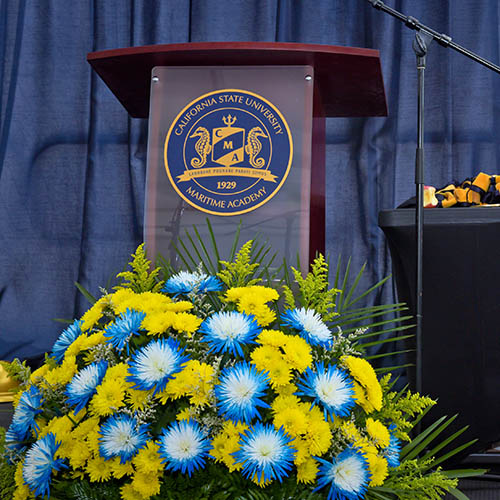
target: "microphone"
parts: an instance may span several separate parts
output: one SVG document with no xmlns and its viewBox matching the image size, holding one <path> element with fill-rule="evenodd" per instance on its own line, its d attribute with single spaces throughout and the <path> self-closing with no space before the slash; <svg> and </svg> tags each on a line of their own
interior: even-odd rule
<svg viewBox="0 0 500 500">
<path fill-rule="evenodd" d="M 368 0 L 369 4 L 370 2 L 374 8 L 381 9 L 383 5 L 383 2 L 380 0 Z"/>
</svg>

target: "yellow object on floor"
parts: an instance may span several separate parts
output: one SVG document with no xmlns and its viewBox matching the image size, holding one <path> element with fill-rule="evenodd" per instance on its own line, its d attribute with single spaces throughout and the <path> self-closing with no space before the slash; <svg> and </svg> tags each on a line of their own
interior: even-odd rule
<svg viewBox="0 0 500 500">
<path fill-rule="evenodd" d="M 15 380 L 11 379 L 7 373 L 4 367 L 0 365 L 0 403 L 7 403 L 13 401 L 13 392 L 10 391 L 20 384 Z"/>
</svg>

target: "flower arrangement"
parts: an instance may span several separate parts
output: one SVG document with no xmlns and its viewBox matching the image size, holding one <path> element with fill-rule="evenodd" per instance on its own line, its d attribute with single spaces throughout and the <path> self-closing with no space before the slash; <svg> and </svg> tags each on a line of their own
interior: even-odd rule
<svg viewBox="0 0 500 500">
<path fill-rule="evenodd" d="M 328 265 L 320 255 L 305 278 L 292 267 L 295 284 L 283 285 L 281 294 L 254 276 L 259 263 L 252 260 L 252 242 L 246 243 L 232 262 L 223 262 L 216 276 L 198 270 L 167 273 L 162 280 L 159 267 L 151 272 L 142 245 L 133 256 L 130 270 L 119 275 L 123 282 L 110 293 L 105 291 L 87 312 L 61 333 L 42 367 L 31 373 L 22 371 L 22 390 L 16 395 L 14 419 L 5 436 L 5 453 L 15 472 L 14 500 L 33 498 L 117 499 L 130 500 L 203 498 L 208 499 L 325 498 L 329 500 L 440 498 L 444 491 L 456 491 L 454 475 L 433 467 L 433 457 L 420 458 L 409 436 L 415 418 L 435 402 L 407 391 L 393 392 L 390 374 L 380 378 L 364 355 L 360 340 L 366 333 L 362 327 L 348 333 L 331 326 L 338 317 L 334 302 L 339 290 L 328 288 Z"/>
</svg>

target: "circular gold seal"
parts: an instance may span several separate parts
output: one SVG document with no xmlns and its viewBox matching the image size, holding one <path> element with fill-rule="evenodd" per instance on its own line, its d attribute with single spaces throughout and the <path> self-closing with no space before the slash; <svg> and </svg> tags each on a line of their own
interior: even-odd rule
<svg viewBox="0 0 500 500">
<path fill-rule="evenodd" d="M 237 215 L 249 212 L 261 206 L 277 194 L 288 176 L 293 156 L 293 144 L 289 127 L 279 109 L 263 97 L 249 91 L 238 89 L 224 89 L 202 95 L 185 106 L 177 116 L 170 127 L 166 137 L 164 151 L 165 168 L 170 181 L 179 196 L 192 206 L 207 213 L 224 216 Z"/>
</svg>

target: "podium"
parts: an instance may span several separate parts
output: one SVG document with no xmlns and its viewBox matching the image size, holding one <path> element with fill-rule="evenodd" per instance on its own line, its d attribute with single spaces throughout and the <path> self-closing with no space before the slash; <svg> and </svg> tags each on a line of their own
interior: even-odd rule
<svg viewBox="0 0 500 500">
<path fill-rule="evenodd" d="M 387 110 L 378 50 L 357 48 L 283 43 L 216 42 L 145 46 L 88 53 L 88 61 L 132 117 L 149 118 L 144 237 L 149 256 L 154 258 L 159 252 L 175 264 L 177 239 L 195 225 L 203 241 L 210 238 L 205 219 L 213 226 L 222 260 L 228 257 L 235 233 L 239 230 L 241 243 L 259 235 L 272 246 L 277 255 L 275 262 L 279 267 L 284 258 L 295 262 L 298 255 L 304 268 L 325 246 L 325 117 L 386 116 Z"/>
</svg>

